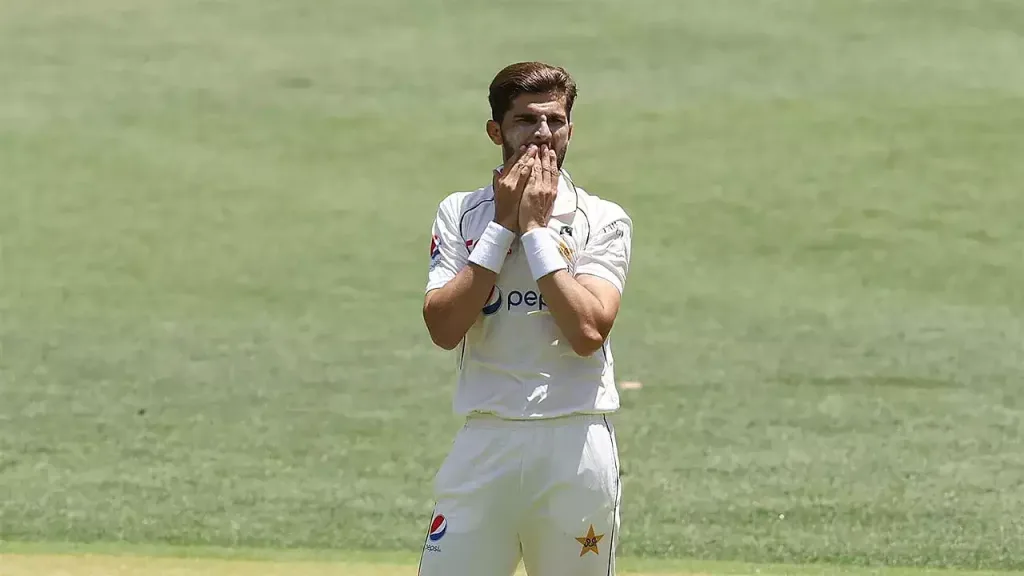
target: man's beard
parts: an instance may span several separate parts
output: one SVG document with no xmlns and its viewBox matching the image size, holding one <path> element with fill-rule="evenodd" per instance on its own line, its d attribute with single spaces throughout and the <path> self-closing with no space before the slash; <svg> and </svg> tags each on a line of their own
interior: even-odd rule
<svg viewBox="0 0 1024 576">
<path fill-rule="evenodd" d="M 505 140 L 502 145 L 503 153 L 503 164 L 509 162 L 507 161 L 515 155 L 515 149 Z M 567 145 L 560 150 L 556 150 L 556 165 L 559 170 L 561 170 L 567 151 Z"/>
</svg>

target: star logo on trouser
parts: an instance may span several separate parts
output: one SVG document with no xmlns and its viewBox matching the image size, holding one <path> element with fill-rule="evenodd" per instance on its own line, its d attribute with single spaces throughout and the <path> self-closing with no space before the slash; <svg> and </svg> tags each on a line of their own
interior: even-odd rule
<svg viewBox="0 0 1024 576">
<path fill-rule="evenodd" d="M 595 534 L 595 533 L 592 523 L 586 536 L 574 538 L 582 545 L 580 557 L 584 556 L 587 552 L 592 552 L 596 555 L 599 555 L 599 551 L 598 544 L 604 536 L 603 534 Z"/>
</svg>

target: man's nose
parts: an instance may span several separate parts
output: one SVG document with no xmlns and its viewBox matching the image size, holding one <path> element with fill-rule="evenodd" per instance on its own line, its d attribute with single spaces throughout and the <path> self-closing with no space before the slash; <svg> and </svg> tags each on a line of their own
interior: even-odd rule
<svg viewBox="0 0 1024 576">
<path fill-rule="evenodd" d="M 535 135 L 538 139 L 546 141 L 551 137 L 551 132 L 549 127 L 547 121 L 542 119 L 535 133 Z"/>
</svg>

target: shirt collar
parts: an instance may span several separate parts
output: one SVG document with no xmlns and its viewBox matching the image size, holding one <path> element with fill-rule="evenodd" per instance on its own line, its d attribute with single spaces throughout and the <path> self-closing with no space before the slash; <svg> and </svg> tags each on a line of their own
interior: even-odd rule
<svg viewBox="0 0 1024 576">
<path fill-rule="evenodd" d="M 558 186 L 558 190 L 552 212 L 552 216 L 562 216 L 574 213 L 576 211 L 578 202 L 577 193 L 571 182 L 571 176 L 563 168 L 560 172 Z M 503 165 L 499 165 L 496 170 L 499 174 L 503 169 Z"/>
</svg>

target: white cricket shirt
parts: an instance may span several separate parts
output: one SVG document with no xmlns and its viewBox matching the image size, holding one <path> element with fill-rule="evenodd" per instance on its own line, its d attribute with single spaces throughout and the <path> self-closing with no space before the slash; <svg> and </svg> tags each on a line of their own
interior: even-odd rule
<svg viewBox="0 0 1024 576">
<path fill-rule="evenodd" d="M 498 277 L 490 299 L 456 351 L 458 378 L 453 407 L 457 414 L 486 413 L 509 419 L 551 418 L 574 413 L 608 413 L 619 408 L 610 338 L 600 350 L 588 357 L 578 357 L 557 326 L 532 275 L 521 242 L 517 237 Z M 590 274 L 608 280 L 622 293 L 630 261 L 632 221 L 619 205 L 592 195 L 573 184 L 569 175 L 563 171 L 549 227 L 559 233 L 570 274 Z M 445 285 L 466 265 L 473 246 L 494 216 L 494 190 L 491 185 L 469 192 L 452 193 L 440 203 L 433 227 L 427 292 Z"/>
</svg>

